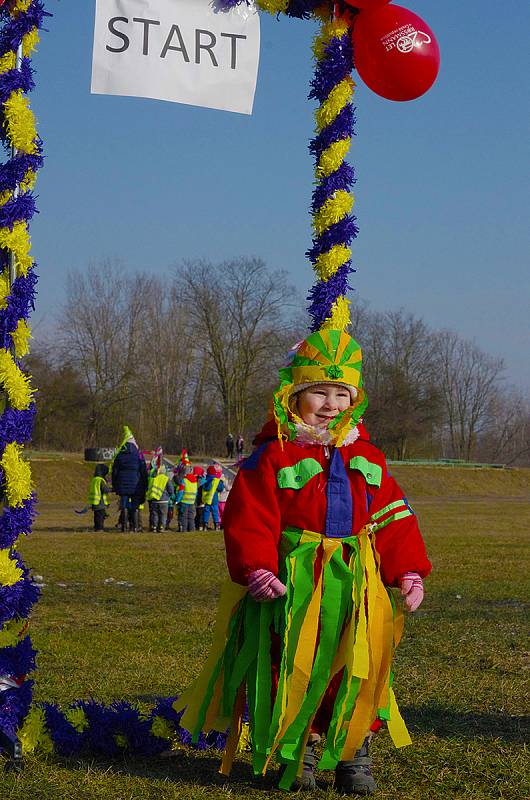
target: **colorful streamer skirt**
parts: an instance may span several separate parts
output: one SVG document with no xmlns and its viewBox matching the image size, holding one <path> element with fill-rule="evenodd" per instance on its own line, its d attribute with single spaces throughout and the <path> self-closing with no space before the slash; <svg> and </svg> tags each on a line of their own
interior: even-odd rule
<svg viewBox="0 0 530 800">
<path fill-rule="evenodd" d="M 369 526 L 355 536 L 339 539 L 293 528 L 283 531 L 280 552 L 280 578 L 288 588 L 285 596 L 269 603 L 258 603 L 248 595 L 246 587 L 227 581 L 222 589 L 212 649 L 198 680 L 175 702 L 176 711 L 186 708 L 180 723 L 197 739 L 201 731 L 230 729 L 220 773 L 229 774 L 242 732 L 244 715 L 247 708 L 254 774 L 264 774 L 273 755 L 285 766 L 280 787 L 288 789 L 301 771 L 304 749 L 319 709 L 334 687 L 320 769 L 333 769 L 339 761 L 352 759 L 376 718 L 385 719 L 396 747 L 411 743 L 393 694 L 391 663 L 404 623 L 380 577 L 374 539 Z"/>
</svg>

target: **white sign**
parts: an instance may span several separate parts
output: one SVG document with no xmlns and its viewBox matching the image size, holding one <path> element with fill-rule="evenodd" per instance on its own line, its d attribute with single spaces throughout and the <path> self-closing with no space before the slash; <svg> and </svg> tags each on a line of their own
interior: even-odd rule
<svg viewBox="0 0 530 800">
<path fill-rule="evenodd" d="M 239 6 L 227 12 L 215 11 L 215 0 L 96 0 L 96 6 L 91 93 L 146 97 L 248 114 L 252 113 L 259 61 L 260 41 L 259 16 L 253 4 Z"/>
</svg>

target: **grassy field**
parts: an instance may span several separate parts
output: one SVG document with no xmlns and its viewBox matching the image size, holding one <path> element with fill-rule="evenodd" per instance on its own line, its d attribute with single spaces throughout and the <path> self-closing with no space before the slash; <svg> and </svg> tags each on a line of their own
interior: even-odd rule
<svg viewBox="0 0 530 800">
<path fill-rule="evenodd" d="M 402 467 L 395 471 L 418 513 L 434 568 L 423 607 L 409 619 L 396 664 L 396 693 L 414 740 L 413 747 L 395 752 L 386 733 L 380 734 L 373 747 L 379 789 L 375 800 L 526 799 L 530 793 L 524 712 L 528 705 L 527 654 L 528 539 L 530 471 L 466 470 Z M 156 697 L 177 694 L 191 681 L 208 651 L 219 585 L 225 569 L 221 534 L 94 534 L 88 531 L 89 515 L 76 516 L 72 509 L 83 504 L 90 468 L 72 459 L 65 464 L 51 460 L 35 462 L 35 473 L 43 501 L 34 534 L 21 545 L 25 559 L 44 580 L 43 597 L 33 616 L 33 640 L 40 653 L 35 698 L 63 703 L 91 695 L 102 702 L 120 698 L 149 706 Z M 24 773 L 3 775 L 2 800 L 88 798 L 155 800 L 286 797 L 274 788 L 274 769 L 265 780 L 254 779 L 245 757 L 239 761 L 228 783 L 217 775 L 218 755 L 179 750 L 173 759 L 101 761 L 62 760 L 41 755 L 28 759 Z M 322 773 L 314 796 L 336 800 L 330 774 Z"/>
</svg>

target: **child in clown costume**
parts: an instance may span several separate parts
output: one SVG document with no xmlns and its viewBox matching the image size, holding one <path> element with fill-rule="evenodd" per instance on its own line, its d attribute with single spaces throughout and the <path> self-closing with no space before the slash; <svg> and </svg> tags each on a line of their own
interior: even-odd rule
<svg viewBox="0 0 530 800">
<path fill-rule="evenodd" d="M 251 456 L 244 462 L 233 485 L 224 514 L 226 554 L 231 579 L 223 586 L 212 650 L 198 681 L 175 703 L 177 709 L 187 707 L 180 723 L 197 737 L 201 731 L 230 729 L 221 770 L 228 775 L 239 741 L 244 710 L 247 705 L 254 772 L 263 775 L 274 755 L 280 763 L 280 788 L 314 788 L 315 744 L 325 736 L 318 767 L 335 770 L 335 787 L 344 794 L 370 794 L 376 787 L 367 750 L 371 734 L 385 719 L 396 747 L 411 743 L 392 691 L 392 656 L 401 636 L 403 616 L 387 586 L 400 588 L 406 610 L 414 611 L 423 600 L 423 578 L 431 571 L 414 512 L 387 468 L 384 456 L 371 442 L 360 420 L 368 404 L 362 387 L 360 347 L 346 332 L 322 329 L 302 342 L 280 374 L 280 386 L 273 398 L 273 418 L 264 426 Z"/>
</svg>

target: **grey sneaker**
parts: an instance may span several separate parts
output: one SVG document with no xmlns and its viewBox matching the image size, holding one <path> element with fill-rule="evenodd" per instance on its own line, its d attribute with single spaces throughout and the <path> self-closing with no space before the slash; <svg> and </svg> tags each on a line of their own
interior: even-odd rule
<svg viewBox="0 0 530 800">
<path fill-rule="evenodd" d="M 368 756 L 369 737 L 367 737 L 360 748 L 356 753 L 354 759 L 350 761 L 342 761 L 338 763 L 335 772 L 335 788 L 337 792 L 347 795 L 367 795 L 371 794 L 376 790 L 377 786 L 371 771 L 372 759 Z"/>
<path fill-rule="evenodd" d="M 304 752 L 303 763 L 303 769 L 300 777 L 298 777 L 290 788 L 290 790 L 312 790 L 316 789 L 316 783 L 314 773 L 314 769 L 318 759 L 316 752 L 316 745 L 321 738 L 315 735 L 315 739 L 307 744 Z M 279 773 L 279 779 L 280 781 L 285 770 L 285 765 L 281 765 Z"/>
</svg>

